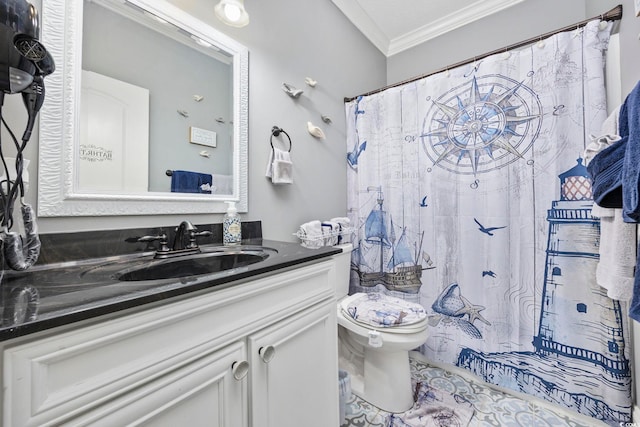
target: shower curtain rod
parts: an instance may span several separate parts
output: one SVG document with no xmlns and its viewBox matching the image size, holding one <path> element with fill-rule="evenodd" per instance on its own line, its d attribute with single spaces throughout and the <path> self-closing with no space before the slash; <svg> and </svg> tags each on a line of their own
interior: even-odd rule
<svg viewBox="0 0 640 427">
<path fill-rule="evenodd" d="M 487 53 L 470 58 L 437 70 L 402 81 L 359 95 L 352 97 L 344 97 L 344 103 L 349 102 L 354 100 L 361 96 L 367 96 L 381 92 L 388 89 L 406 84 L 417 80 L 464 65 L 472 63 L 490 56 L 526 46 L 543 39 L 559 33 L 583 27 L 589 22 L 595 19 L 600 19 L 606 21 L 616 21 L 622 19 L 622 5 L 619 5 L 614 8 L 602 14 L 556 30 L 534 37 L 522 41 Z"/>
</svg>

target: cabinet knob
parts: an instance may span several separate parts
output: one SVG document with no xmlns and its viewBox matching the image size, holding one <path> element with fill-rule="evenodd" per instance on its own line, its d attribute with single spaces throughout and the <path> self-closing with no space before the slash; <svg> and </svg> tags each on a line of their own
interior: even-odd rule
<svg viewBox="0 0 640 427">
<path fill-rule="evenodd" d="M 258 353 L 264 363 L 268 363 L 272 360 L 275 355 L 275 349 L 273 346 L 269 345 L 269 346 L 259 348 Z"/>
<path fill-rule="evenodd" d="M 232 363 L 232 373 L 234 378 L 239 381 L 246 377 L 248 373 L 249 369 L 249 363 L 246 361 L 237 361 Z"/>
</svg>

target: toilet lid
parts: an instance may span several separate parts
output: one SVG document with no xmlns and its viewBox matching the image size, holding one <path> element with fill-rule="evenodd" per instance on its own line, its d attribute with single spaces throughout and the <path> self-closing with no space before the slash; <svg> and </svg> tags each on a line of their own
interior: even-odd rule
<svg viewBox="0 0 640 427">
<path fill-rule="evenodd" d="M 386 328 L 401 327 L 426 321 L 426 313 L 424 309 L 421 305 L 383 294 L 379 292 L 372 293 L 357 293 L 346 298 L 342 303 L 342 310 L 352 319 L 357 322 L 376 327 Z"/>
</svg>

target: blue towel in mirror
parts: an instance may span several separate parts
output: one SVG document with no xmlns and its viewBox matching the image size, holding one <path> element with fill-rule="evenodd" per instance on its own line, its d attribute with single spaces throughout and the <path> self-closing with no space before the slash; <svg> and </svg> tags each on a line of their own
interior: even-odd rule
<svg viewBox="0 0 640 427">
<path fill-rule="evenodd" d="M 212 183 L 212 175 L 203 173 L 179 170 L 173 170 L 171 177 L 171 192 L 192 193 L 200 193 L 211 194 Z"/>
</svg>

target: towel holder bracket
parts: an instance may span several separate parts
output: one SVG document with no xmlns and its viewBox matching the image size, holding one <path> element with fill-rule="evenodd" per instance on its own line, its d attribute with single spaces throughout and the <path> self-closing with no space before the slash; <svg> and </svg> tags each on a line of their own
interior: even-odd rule
<svg viewBox="0 0 640 427">
<path fill-rule="evenodd" d="M 270 142 L 272 150 L 274 149 L 273 142 L 273 136 L 278 137 L 282 133 L 286 136 L 289 142 L 289 148 L 288 152 L 291 152 L 292 144 L 291 138 L 290 137 L 287 132 L 283 129 L 277 126 L 273 126 L 271 132 Z"/>
</svg>

